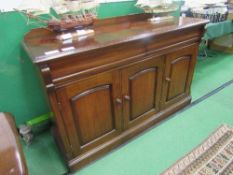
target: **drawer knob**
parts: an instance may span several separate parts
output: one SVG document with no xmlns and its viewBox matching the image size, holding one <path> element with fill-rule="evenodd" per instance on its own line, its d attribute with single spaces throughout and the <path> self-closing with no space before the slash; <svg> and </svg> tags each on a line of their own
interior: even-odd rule
<svg viewBox="0 0 233 175">
<path fill-rule="evenodd" d="M 166 76 L 166 81 L 169 82 L 171 82 L 171 78 L 167 77 Z"/>
<path fill-rule="evenodd" d="M 120 98 L 116 98 L 116 103 L 118 104 L 122 104 L 122 100 Z"/>
<path fill-rule="evenodd" d="M 131 100 L 130 96 L 126 95 L 124 97 L 125 100 L 130 101 Z"/>
</svg>

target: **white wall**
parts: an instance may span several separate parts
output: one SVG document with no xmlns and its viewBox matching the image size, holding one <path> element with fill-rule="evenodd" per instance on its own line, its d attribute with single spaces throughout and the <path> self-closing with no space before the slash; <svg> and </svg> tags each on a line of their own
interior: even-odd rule
<svg viewBox="0 0 233 175">
<path fill-rule="evenodd" d="M 0 11 L 11 11 L 15 8 L 23 7 L 28 9 L 29 8 L 34 8 L 32 9 L 41 8 L 45 8 L 45 6 L 53 2 L 54 1 L 60 1 L 58 0 L 0 0 Z M 100 3 L 118 2 L 127 1 L 135 1 L 133 0 L 96 0 Z M 43 4 L 43 7 L 41 7 L 41 4 Z"/>
<path fill-rule="evenodd" d="M 0 10 L 3 11 L 10 11 L 14 8 L 20 5 L 21 1 L 22 0 L 0 0 Z"/>
</svg>

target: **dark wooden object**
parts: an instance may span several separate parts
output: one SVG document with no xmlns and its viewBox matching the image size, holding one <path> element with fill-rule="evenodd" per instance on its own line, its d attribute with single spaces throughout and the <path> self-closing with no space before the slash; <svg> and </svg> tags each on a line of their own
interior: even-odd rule
<svg viewBox="0 0 233 175">
<path fill-rule="evenodd" d="M 44 81 L 55 117 L 54 117 L 56 137 L 65 156 L 68 165 L 72 171 L 76 170 L 99 157 L 170 115 L 190 103 L 191 99 L 190 92 L 190 87 L 193 75 L 199 43 L 204 31 L 204 26 L 208 21 L 199 19 L 185 18 L 178 18 L 171 22 L 163 22 L 156 24 L 152 24 L 147 21 L 149 15 L 142 14 L 97 21 L 94 27 L 96 35 L 85 38 L 75 38 L 72 40 L 61 41 L 57 40 L 56 34 L 42 29 L 37 29 L 32 31 L 27 34 L 23 43 L 25 49 L 32 59 L 34 63 L 38 65 Z"/>
<path fill-rule="evenodd" d="M 3 175 L 28 175 L 28 172 L 26 164 L 21 145 L 19 139 L 18 133 L 16 129 L 15 123 L 11 115 L 7 113 L 0 113 L 0 174 Z"/>
</svg>

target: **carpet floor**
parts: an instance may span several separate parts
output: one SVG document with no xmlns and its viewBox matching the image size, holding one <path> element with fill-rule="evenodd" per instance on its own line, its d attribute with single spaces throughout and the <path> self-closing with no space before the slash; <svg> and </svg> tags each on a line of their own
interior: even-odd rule
<svg viewBox="0 0 233 175">
<path fill-rule="evenodd" d="M 233 84 L 229 83 L 223 88 L 207 98 L 199 99 L 205 95 L 233 79 L 233 56 L 228 54 L 213 52 L 211 57 L 199 60 L 195 72 L 192 89 L 192 94 L 194 103 L 185 109 L 177 113 L 168 119 L 117 149 L 74 174 L 77 175 L 155 175 L 159 174 L 171 165 L 178 159 L 190 151 L 205 139 L 209 134 L 223 123 L 233 126 Z M 50 133 L 46 132 L 36 137 L 32 145 L 28 147 L 24 145 L 24 151 L 29 169 L 30 175 L 60 175 L 66 173 L 66 168 L 59 155 L 58 150 Z"/>
<path fill-rule="evenodd" d="M 227 54 L 219 52 L 209 51 L 208 52 L 208 56 L 210 56 L 206 58 L 202 58 L 197 61 L 197 63 L 194 75 L 191 92 L 193 100 L 195 100 L 220 86 L 226 82 L 232 80 L 233 78 L 233 55 L 231 54 Z"/>
</svg>

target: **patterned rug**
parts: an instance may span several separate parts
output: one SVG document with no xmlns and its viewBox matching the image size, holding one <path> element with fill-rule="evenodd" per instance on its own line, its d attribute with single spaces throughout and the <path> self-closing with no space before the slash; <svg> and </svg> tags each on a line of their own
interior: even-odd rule
<svg viewBox="0 0 233 175">
<path fill-rule="evenodd" d="M 164 172 L 160 175 L 233 175 L 233 128 L 226 125 L 223 125 L 213 133 L 201 144 L 188 154 L 179 160 L 177 162 Z"/>
</svg>

